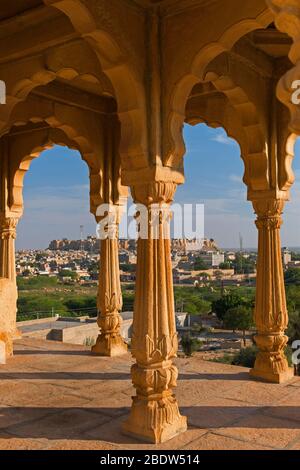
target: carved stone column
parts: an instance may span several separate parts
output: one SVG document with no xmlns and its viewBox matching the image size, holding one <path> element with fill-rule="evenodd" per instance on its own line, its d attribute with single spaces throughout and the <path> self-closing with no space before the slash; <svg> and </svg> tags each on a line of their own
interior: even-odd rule
<svg viewBox="0 0 300 470">
<path fill-rule="evenodd" d="M 256 294 L 255 321 L 258 333 L 255 339 L 259 349 L 254 368 L 250 371 L 251 375 L 264 379 L 271 382 L 280 383 L 290 379 L 293 375 L 293 370 L 289 367 L 284 352 L 288 339 L 285 333 L 288 323 L 283 271 L 281 253 L 280 230 L 282 222 L 281 216 L 285 201 L 276 199 L 263 199 L 252 202 L 257 215 L 258 241 L 258 252 L 257 271 Z"/>
<path fill-rule="evenodd" d="M 186 418 L 180 415 L 176 398 L 172 390 L 176 385 L 178 372 L 171 360 L 176 356 L 178 344 L 175 320 L 170 244 L 169 223 L 170 214 L 169 207 L 176 189 L 176 184 L 170 183 L 157 182 L 149 184 L 134 186 L 132 192 L 135 202 L 144 205 L 148 221 L 148 238 L 138 238 L 136 289 L 133 324 L 132 353 L 136 361 L 132 368 L 132 379 L 136 392 L 128 421 L 124 425 L 124 432 L 147 441 L 157 443 L 163 442 L 186 430 L 187 426 Z M 158 221 L 155 228 L 154 221 Z"/>
<path fill-rule="evenodd" d="M 15 248 L 16 230 L 18 219 L 16 218 L 10 218 L 2 217 L 0 221 L 1 225 L 0 229 L 1 233 L 0 264 L 0 277 L 16 281 L 15 258 Z"/>
<path fill-rule="evenodd" d="M 100 266 L 99 277 L 98 300 L 98 324 L 100 329 L 100 333 L 95 344 L 92 348 L 92 353 L 96 355 L 105 356 L 118 356 L 127 353 L 127 345 L 121 335 L 121 328 L 122 318 L 120 314 L 122 307 L 122 296 L 120 280 L 119 263 L 118 229 L 120 217 L 120 206 L 109 205 L 108 221 L 105 227 L 106 234 L 106 238 L 100 240 Z"/>
<path fill-rule="evenodd" d="M 0 342 L 4 343 L 5 349 L 6 357 L 10 357 L 13 353 L 13 340 L 17 334 L 16 330 L 17 296 L 15 261 L 15 250 L 16 228 L 18 222 L 17 218 L 1 216 L 0 221 L 0 236 L 1 240 L 0 249 Z"/>
</svg>

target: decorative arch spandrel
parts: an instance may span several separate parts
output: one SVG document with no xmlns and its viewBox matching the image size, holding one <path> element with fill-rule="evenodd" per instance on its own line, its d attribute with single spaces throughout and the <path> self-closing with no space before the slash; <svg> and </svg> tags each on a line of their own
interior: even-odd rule
<svg viewBox="0 0 300 470">
<path fill-rule="evenodd" d="M 166 98 L 165 111 L 168 117 L 165 119 L 164 142 L 164 148 L 165 162 L 176 162 L 175 164 L 181 160 L 185 150 L 182 133 L 182 128 L 185 117 L 185 108 L 190 92 L 196 84 L 205 80 L 205 72 L 209 63 L 222 53 L 229 51 L 238 40 L 243 36 L 254 30 L 267 27 L 273 21 L 273 15 L 270 9 L 265 6 L 260 8 L 256 5 L 253 9 L 253 17 L 248 17 L 238 20 L 233 24 L 231 23 L 225 30 L 221 31 L 216 40 L 206 43 L 194 54 L 190 60 L 183 63 L 181 75 L 170 89 Z"/>
</svg>

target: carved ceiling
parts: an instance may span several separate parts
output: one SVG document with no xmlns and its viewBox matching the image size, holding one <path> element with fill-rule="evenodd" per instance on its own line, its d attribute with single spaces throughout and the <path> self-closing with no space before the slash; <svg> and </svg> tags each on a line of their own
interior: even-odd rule
<svg viewBox="0 0 300 470">
<path fill-rule="evenodd" d="M 278 31 L 273 23 L 266 29 L 262 29 L 254 31 L 247 35 L 247 36 L 255 47 L 259 49 L 269 56 L 274 58 L 278 58 L 282 57 L 287 56 L 290 50 L 292 43 L 292 39 L 285 34 Z"/>
<path fill-rule="evenodd" d="M 14 17 L 19 14 L 32 9 L 43 5 L 43 1 L 41 0 L 20 0 L 6 1 L 2 0 L 1 2 L 0 9 L 0 20 L 6 20 Z"/>
<path fill-rule="evenodd" d="M 171 9 L 173 7 L 177 9 L 180 8 L 180 9 L 185 8 L 196 5 L 200 5 L 214 2 L 220 0 L 128 0 L 131 2 L 136 3 L 136 4 L 145 8 L 150 7 L 152 7 L 156 5 L 158 6 L 167 7 Z"/>
</svg>

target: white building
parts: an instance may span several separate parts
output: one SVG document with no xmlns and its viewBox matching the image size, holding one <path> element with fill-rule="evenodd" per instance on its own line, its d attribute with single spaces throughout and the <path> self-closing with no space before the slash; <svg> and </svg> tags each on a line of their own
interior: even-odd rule
<svg viewBox="0 0 300 470">
<path fill-rule="evenodd" d="M 207 251 L 205 252 L 201 252 L 199 257 L 205 262 L 208 267 L 217 268 L 219 267 L 222 262 L 223 264 L 225 260 L 225 256 L 224 253 L 213 251 Z"/>
</svg>

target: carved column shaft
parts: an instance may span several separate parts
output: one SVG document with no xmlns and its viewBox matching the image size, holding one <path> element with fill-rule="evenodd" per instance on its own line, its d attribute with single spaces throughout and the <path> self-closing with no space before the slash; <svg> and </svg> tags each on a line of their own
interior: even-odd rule
<svg viewBox="0 0 300 470">
<path fill-rule="evenodd" d="M 122 307 L 122 296 L 120 280 L 119 263 L 118 229 L 119 221 L 119 206 L 110 206 L 110 212 L 108 215 L 108 221 L 105 227 L 106 237 L 100 240 L 100 261 L 99 280 L 98 297 L 97 301 L 99 314 L 98 315 L 98 324 L 100 329 L 100 333 L 95 344 L 92 349 L 93 354 L 104 356 L 117 356 L 127 352 L 127 346 L 121 335 L 121 328 L 122 318 L 120 314 Z"/>
<path fill-rule="evenodd" d="M 16 273 L 15 264 L 15 248 L 16 230 L 18 219 L 16 218 L 11 218 L 2 216 L 0 222 L 0 236 L 1 240 L 0 249 L 0 280 L 1 284 L 0 315 L 0 341 L 4 343 L 5 349 L 6 357 L 12 356 L 13 352 L 13 340 L 17 335 L 16 327 L 17 299 Z"/>
<path fill-rule="evenodd" d="M 255 365 L 251 372 L 252 375 L 273 382 L 280 383 L 292 377 L 292 371 L 288 366 L 287 360 L 284 354 L 284 349 L 288 340 L 284 333 L 288 324 L 288 316 L 286 304 L 283 270 L 281 252 L 280 229 L 282 222 L 281 216 L 284 205 L 284 200 L 266 200 L 253 201 L 254 208 L 257 215 L 256 225 L 258 229 L 258 252 L 255 313 L 255 321 L 258 333 L 255 339 L 259 349 Z"/>
<path fill-rule="evenodd" d="M 136 361 L 132 368 L 132 379 L 137 393 L 134 398 L 130 416 L 124 427 L 125 432 L 151 442 L 159 443 L 165 441 L 186 430 L 186 419 L 180 415 L 176 398 L 172 390 L 176 385 L 178 371 L 171 361 L 176 355 L 178 345 L 175 320 L 170 242 L 169 227 L 169 220 L 170 216 L 169 207 L 176 189 L 176 185 L 172 183 L 154 183 L 144 186 L 135 186 L 132 191 L 135 202 L 142 204 L 146 207 L 148 230 L 148 238 L 138 238 L 136 290 L 134 312 L 132 346 L 132 353 Z"/>
<path fill-rule="evenodd" d="M 3 217 L 1 220 L 1 237 L 0 260 L 0 277 L 6 278 L 14 281 L 16 280 L 15 259 L 15 248 L 16 230 L 18 219 L 14 218 L 7 218 Z"/>
</svg>

